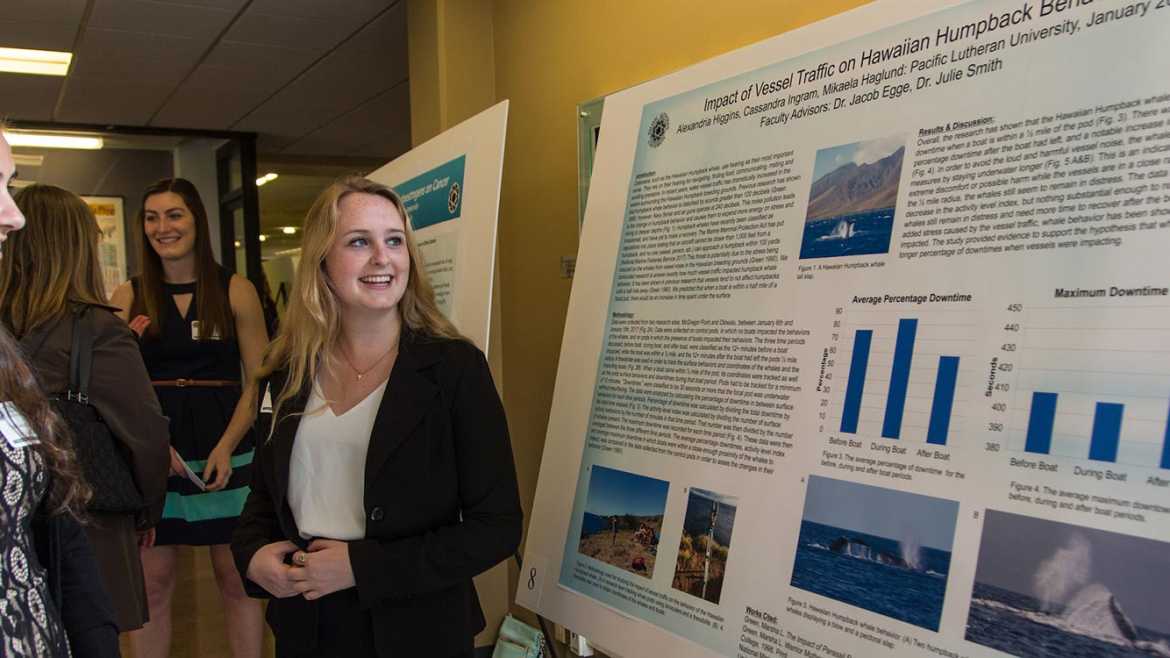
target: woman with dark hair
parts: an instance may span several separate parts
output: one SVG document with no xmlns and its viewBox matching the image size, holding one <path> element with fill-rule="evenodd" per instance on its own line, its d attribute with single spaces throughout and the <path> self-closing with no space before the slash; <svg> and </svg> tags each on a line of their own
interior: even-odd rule
<svg viewBox="0 0 1170 658">
<path fill-rule="evenodd" d="M 5 494 L 0 499 L 0 655 L 47 658 L 118 656 L 117 633 L 109 600 L 97 577 L 97 563 L 78 519 L 91 495 L 72 452 L 66 427 L 53 410 L 12 338 L 0 327 L 0 481 L 5 482 Z M 0 123 L 0 261 L 8 234 L 23 227 L 25 220 L 10 193 L 14 162 Z"/>
<path fill-rule="evenodd" d="M 112 300 L 141 338 L 141 350 L 165 416 L 170 418 L 172 465 L 165 508 L 152 545 L 142 551 L 150 609 L 150 622 L 132 636 L 138 658 L 168 656 L 171 642 L 171 600 L 176 578 L 177 545 L 207 546 L 223 603 L 229 642 L 234 658 L 259 658 L 263 626 L 260 605 L 247 597 L 227 545 L 249 490 L 253 449 L 251 430 L 255 399 L 251 383 L 242 391 L 241 382 L 255 373 L 267 342 L 264 314 L 254 286 L 246 278 L 229 273 L 214 261 L 206 210 L 194 185 L 181 177 L 159 181 L 145 190 L 139 217 L 142 273 L 117 289 Z M 202 476 L 206 489 L 184 475 L 187 468 Z"/>
<path fill-rule="evenodd" d="M 54 186 L 34 185 L 19 190 L 15 202 L 29 223 L 25 229 L 9 238 L 6 257 L 0 260 L 0 320 L 22 344 L 44 390 L 62 396 L 69 389 L 75 315 L 88 324 L 92 342 L 92 361 L 87 402 L 95 409 L 126 456 L 134 482 L 147 505 L 140 513 L 88 510 L 86 532 L 96 552 L 104 586 L 113 599 L 120 633 L 139 628 L 147 621 L 147 603 L 136 531 L 151 528 L 161 519 L 169 464 L 167 422 L 160 410 L 134 336 L 106 302 L 98 255 L 99 227 L 87 205 L 75 194 Z"/>
<path fill-rule="evenodd" d="M 402 201 L 388 186 L 355 176 L 333 184 L 320 195 L 305 218 L 301 262 L 280 331 L 265 356 L 259 376 L 268 378 L 275 403 L 271 429 L 261 429 L 252 489 L 231 546 L 252 595 L 272 598 L 267 609 L 279 657 L 471 657 L 474 636 L 486 626 L 472 578 L 513 554 L 521 538 L 522 516 L 506 418 L 485 358 L 439 311 L 420 259 Z"/>
</svg>

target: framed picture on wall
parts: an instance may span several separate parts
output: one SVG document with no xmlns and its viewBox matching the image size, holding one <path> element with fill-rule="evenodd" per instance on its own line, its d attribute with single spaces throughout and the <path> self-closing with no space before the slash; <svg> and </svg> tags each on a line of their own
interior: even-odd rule
<svg viewBox="0 0 1170 658">
<path fill-rule="evenodd" d="M 97 221 L 100 233 L 98 250 L 99 260 L 107 298 L 112 295 L 117 286 L 127 279 L 126 232 L 124 214 L 124 199 L 120 196 L 83 196 L 82 198 L 92 211 Z"/>
</svg>

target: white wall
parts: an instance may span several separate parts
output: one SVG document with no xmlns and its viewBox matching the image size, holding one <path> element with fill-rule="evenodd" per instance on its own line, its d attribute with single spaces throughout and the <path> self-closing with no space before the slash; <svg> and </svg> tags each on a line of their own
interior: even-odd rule
<svg viewBox="0 0 1170 658">
<path fill-rule="evenodd" d="M 212 248 L 216 260 L 222 264 L 220 237 L 220 222 L 218 181 L 216 167 L 216 150 L 227 141 L 220 139 L 192 139 L 185 142 L 173 150 L 174 166 L 174 176 L 188 179 L 197 187 L 207 211 Z"/>
</svg>

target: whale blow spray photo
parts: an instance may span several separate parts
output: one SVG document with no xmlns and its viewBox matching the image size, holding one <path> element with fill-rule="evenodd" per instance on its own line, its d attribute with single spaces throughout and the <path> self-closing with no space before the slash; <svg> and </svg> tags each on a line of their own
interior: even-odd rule
<svg viewBox="0 0 1170 658">
<path fill-rule="evenodd" d="M 1112 657 L 1170 657 L 1170 544 L 1051 521 L 989 510 L 985 520 L 966 634 L 967 640 L 1015 655 L 1042 655 Z"/>
<path fill-rule="evenodd" d="M 882 615 L 932 630 L 938 630 L 948 578 L 958 507 L 957 502 L 816 476 L 809 479 L 791 585 L 795 587 Z"/>
</svg>

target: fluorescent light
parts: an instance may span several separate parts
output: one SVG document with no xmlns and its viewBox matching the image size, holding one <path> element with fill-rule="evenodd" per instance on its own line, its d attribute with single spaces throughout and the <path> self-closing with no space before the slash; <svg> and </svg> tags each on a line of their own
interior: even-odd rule
<svg viewBox="0 0 1170 658">
<path fill-rule="evenodd" d="M 0 72 L 56 76 L 63 76 L 67 74 L 72 57 L 71 53 L 67 52 L 36 50 L 0 47 Z"/>
<path fill-rule="evenodd" d="M 101 137 L 54 133 L 40 133 L 13 131 L 5 131 L 5 137 L 12 147 L 33 147 L 71 149 L 94 150 L 103 148 L 104 143 Z"/>
<path fill-rule="evenodd" d="M 267 240 L 267 236 L 264 234 L 260 234 L 259 236 L 259 240 L 260 242 L 264 242 Z"/>
<path fill-rule="evenodd" d="M 44 155 L 18 154 L 13 154 L 14 164 L 19 167 L 39 167 L 43 165 Z"/>
<path fill-rule="evenodd" d="M 269 172 L 257 179 L 256 180 L 256 186 L 262 186 L 267 183 L 278 178 L 278 174 L 273 172 Z"/>
<path fill-rule="evenodd" d="M 286 226 L 281 229 L 284 234 L 289 235 L 295 235 L 297 231 L 296 227 Z"/>
</svg>

